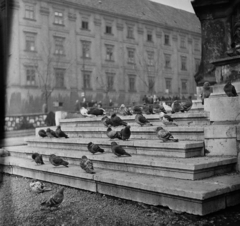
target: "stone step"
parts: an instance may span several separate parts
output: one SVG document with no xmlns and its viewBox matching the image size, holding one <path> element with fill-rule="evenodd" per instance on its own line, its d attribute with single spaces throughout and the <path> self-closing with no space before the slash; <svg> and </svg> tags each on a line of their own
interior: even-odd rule
<svg viewBox="0 0 240 226">
<path fill-rule="evenodd" d="M 35 152 L 42 153 L 44 162 L 48 160 L 50 154 L 55 154 L 62 157 L 72 165 L 79 165 L 79 160 L 84 154 L 95 163 L 93 164 L 98 168 L 110 170 L 114 170 L 134 173 L 145 174 L 157 176 L 177 178 L 191 180 L 196 180 L 209 177 L 220 174 L 231 172 L 233 171 L 237 161 L 236 157 L 206 157 L 184 158 L 177 158 L 159 157 L 135 155 L 132 155 L 132 157 L 118 157 L 111 153 L 96 154 L 94 155 L 89 152 L 85 151 L 84 152 L 78 151 L 65 150 L 40 148 L 26 147 L 12 147 L 14 148 L 8 149 L 12 154 L 18 156 L 26 157 L 26 154 L 30 160 L 31 158 L 31 154 Z"/>
<path fill-rule="evenodd" d="M 138 140 L 120 141 L 116 139 L 113 140 L 101 138 L 71 138 L 67 139 L 63 138 L 59 139 L 55 138 L 49 139 L 51 138 L 35 138 L 28 138 L 26 141 L 30 147 L 52 148 L 56 148 L 66 150 L 70 150 L 87 151 L 87 143 L 92 142 L 98 144 L 107 151 L 111 152 L 110 146 L 112 141 L 116 141 L 120 145 L 121 145 L 131 154 L 143 155 L 152 156 L 180 157 L 186 158 L 191 157 L 202 156 L 204 155 L 203 148 L 203 141 L 185 141 L 166 143 L 162 143 L 158 140 Z"/>
<path fill-rule="evenodd" d="M 73 137 L 93 138 L 91 137 L 98 138 L 108 138 L 106 134 L 107 128 L 103 126 L 95 127 L 78 127 L 66 126 L 62 126 L 62 130 L 70 137 L 75 138 Z M 184 126 L 186 127 L 170 126 L 165 127 L 166 129 L 171 132 L 174 137 L 180 140 L 188 140 L 203 141 L 204 137 L 204 128 L 202 127 L 192 127 Z M 130 139 L 137 139 L 154 140 L 158 139 L 157 135 L 156 134 L 156 130 L 157 126 L 144 127 L 138 126 L 134 126 L 132 127 L 131 128 L 131 135 Z M 36 136 L 38 136 L 38 131 L 41 129 L 47 130 L 47 126 L 43 128 L 36 128 Z M 119 126 L 120 127 L 111 128 L 116 131 L 120 131 L 120 130 L 125 127 Z M 52 131 L 56 129 L 56 127 L 52 127 Z"/>
<path fill-rule="evenodd" d="M 180 126 L 202 126 L 209 125 L 210 123 L 209 117 L 209 113 L 204 111 L 205 112 L 199 112 L 191 113 L 193 112 L 183 113 L 175 113 L 171 115 L 172 119 Z"/>
<path fill-rule="evenodd" d="M 40 180 L 94 192 L 111 196 L 158 206 L 166 206 L 173 210 L 203 216 L 240 203 L 240 174 L 224 175 L 216 177 L 195 181 L 184 180 L 172 178 L 157 177 L 155 176 L 99 169 L 95 168 L 96 174 L 86 174 L 79 166 L 70 165 L 70 168 L 54 167 L 47 162 L 41 166 L 37 166 L 34 164 L 30 164 L 28 159 L 18 158 L 10 156 L 11 157 L 0 158 L 0 171 L 6 173 Z"/>
</svg>

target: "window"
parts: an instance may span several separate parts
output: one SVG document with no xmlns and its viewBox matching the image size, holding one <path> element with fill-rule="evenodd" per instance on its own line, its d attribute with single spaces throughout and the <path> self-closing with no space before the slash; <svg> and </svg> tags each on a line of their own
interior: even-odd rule
<svg viewBox="0 0 240 226">
<path fill-rule="evenodd" d="M 187 69 L 187 57 L 183 56 L 181 56 L 181 70 L 186 71 Z"/>
<path fill-rule="evenodd" d="M 134 39 L 133 27 L 127 27 L 127 38 L 132 39 Z"/>
<path fill-rule="evenodd" d="M 58 55 L 63 55 L 64 53 L 64 38 L 60 37 L 54 37 L 55 45 L 55 51 L 54 53 Z"/>
<path fill-rule="evenodd" d="M 195 72 L 198 72 L 200 64 L 200 59 L 195 59 Z"/>
<path fill-rule="evenodd" d="M 55 24 L 63 25 L 63 13 L 61 12 L 55 11 L 54 16 L 55 16 L 54 21 Z"/>
<path fill-rule="evenodd" d="M 36 80 L 35 79 L 35 70 L 33 66 L 29 66 L 27 67 L 26 68 L 26 85 L 31 86 L 35 85 Z"/>
<path fill-rule="evenodd" d="M 36 51 L 35 42 L 35 40 L 36 34 L 32 33 L 25 33 L 26 45 L 26 46 L 25 50 L 28 51 L 32 52 Z"/>
<path fill-rule="evenodd" d="M 106 34 L 112 34 L 112 27 L 110 26 L 106 26 Z"/>
<path fill-rule="evenodd" d="M 149 90 L 148 90 L 150 93 L 154 92 L 155 80 L 155 78 L 150 76 L 148 78 L 148 86 Z"/>
<path fill-rule="evenodd" d="M 147 40 L 148 42 L 152 42 L 153 41 L 152 34 L 151 33 L 147 33 Z"/>
<path fill-rule="evenodd" d="M 170 45 L 170 36 L 167 34 L 165 34 L 164 37 L 164 45 Z"/>
<path fill-rule="evenodd" d="M 169 54 L 164 54 L 165 58 L 165 68 L 171 68 L 171 55 Z"/>
<path fill-rule="evenodd" d="M 153 66 L 154 64 L 154 52 L 152 51 L 147 51 L 147 54 L 148 60 L 147 64 Z"/>
<path fill-rule="evenodd" d="M 106 73 L 107 77 L 107 90 L 110 90 L 108 91 L 113 90 L 114 90 L 114 74 L 112 73 Z"/>
<path fill-rule="evenodd" d="M 182 93 L 187 93 L 187 80 L 183 80 L 181 81 L 182 87 Z"/>
<path fill-rule="evenodd" d="M 84 71 L 83 74 L 83 88 L 86 89 L 91 89 L 91 81 L 90 83 L 91 79 L 90 81 L 91 77 L 91 72 L 87 71 Z"/>
<path fill-rule="evenodd" d="M 90 58 L 90 48 L 91 42 L 89 41 L 81 41 L 82 45 L 82 58 Z"/>
<path fill-rule="evenodd" d="M 127 49 L 128 53 L 128 63 L 135 63 L 135 50 L 130 48 Z"/>
<path fill-rule="evenodd" d="M 114 46 L 110 45 L 106 45 L 106 61 L 114 61 L 113 54 L 113 50 Z"/>
<path fill-rule="evenodd" d="M 82 21 L 82 27 L 80 27 L 84 30 L 88 30 L 89 29 L 88 26 L 88 22 L 86 21 Z"/>
<path fill-rule="evenodd" d="M 182 37 L 181 35 L 180 40 L 180 48 L 186 48 L 186 46 L 185 37 Z"/>
<path fill-rule="evenodd" d="M 55 76 L 56 84 L 56 88 L 63 88 L 65 87 L 64 83 L 64 79 L 65 69 L 55 69 Z"/>
<path fill-rule="evenodd" d="M 35 17 L 35 15 L 34 6 L 30 5 L 25 5 L 25 18 L 28 19 L 32 19 L 32 21 Z"/>
<path fill-rule="evenodd" d="M 135 88 L 135 78 L 136 80 L 135 75 L 129 75 L 129 91 L 131 92 L 135 92 L 136 91 Z"/>
<path fill-rule="evenodd" d="M 194 40 L 194 50 L 196 51 L 200 51 L 199 41 L 198 40 Z"/>
<path fill-rule="evenodd" d="M 166 80 L 165 78 L 166 86 L 166 93 L 170 93 L 172 88 L 171 85 L 171 79 L 167 78 Z"/>
</svg>

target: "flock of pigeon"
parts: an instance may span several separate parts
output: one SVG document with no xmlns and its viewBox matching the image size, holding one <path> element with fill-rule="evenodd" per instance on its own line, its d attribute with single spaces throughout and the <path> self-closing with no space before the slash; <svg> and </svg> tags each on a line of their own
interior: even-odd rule
<svg viewBox="0 0 240 226">
<path fill-rule="evenodd" d="M 104 126 L 107 127 L 106 134 L 110 140 L 117 139 L 125 141 L 129 140 L 131 133 L 131 127 L 128 123 L 124 121 L 114 112 L 109 118 L 106 114 L 101 120 Z M 57 207 L 61 204 L 64 198 L 64 187 L 54 194 L 47 200 L 41 203 L 41 205 L 48 208 Z M 61 126 L 57 126 L 55 131 L 48 128 L 44 131 L 43 129 L 39 130 L 38 135 L 43 138 L 47 137 L 50 138 L 69 138 L 65 132 L 61 130 Z M 157 136 L 161 142 L 178 142 L 178 140 L 173 137 L 171 133 L 161 126 L 158 126 L 156 129 Z M 142 113 L 143 108 L 137 106 L 134 110 L 136 114 L 135 118 L 135 122 L 142 127 L 143 126 L 153 126 Z M 80 167 L 87 173 L 91 174 L 95 174 L 93 162 L 84 155 L 80 160 Z M 190 110 L 192 105 L 191 97 L 190 99 L 184 103 L 175 102 L 172 106 L 172 113 L 180 111 L 184 112 Z M 123 156 L 127 156 L 131 157 L 131 154 L 127 153 L 125 149 L 115 141 L 111 143 L 111 147 L 112 153 L 119 157 Z M 34 193 L 35 192 L 40 193 L 51 190 L 51 188 L 47 188 L 44 183 L 34 180 L 30 183 L 30 187 Z M 49 157 L 49 163 L 56 167 L 61 166 L 68 167 L 69 163 L 59 156 L 52 154 Z M 172 123 L 177 126 L 177 124 L 173 122 L 173 119 L 167 113 L 165 109 L 162 105 L 159 105 L 160 114 L 160 118 L 164 124 L 165 122 Z M 104 149 L 103 149 L 97 144 L 89 142 L 87 146 L 88 151 L 93 154 L 100 153 L 104 153 Z M 32 158 L 37 165 L 44 165 L 42 154 L 37 153 L 33 153 Z M 125 127 L 118 131 L 115 130 L 111 127 L 117 127 L 121 126 Z M 154 113 L 152 108 L 148 108 L 148 111 L 153 114 Z"/>
</svg>

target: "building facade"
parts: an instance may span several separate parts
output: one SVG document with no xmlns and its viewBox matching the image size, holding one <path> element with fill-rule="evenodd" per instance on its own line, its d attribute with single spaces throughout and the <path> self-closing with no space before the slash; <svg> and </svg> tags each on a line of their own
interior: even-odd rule
<svg viewBox="0 0 240 226">
<path fill-rule="evenodd" d="M 114 103 L 125 103 L 140 102 L 144 94 L 154 94 L 167 97 L 195 95 L 196 90 L 194 75 L 198 69 L 201 57 L 201 41 L 200 24 L 196 16 L 190 13 L 146 0 L 91 0 L 87 1 L 67 0 L 13 0 L 9 7 L 12 12 L 11 31 L 8 64 L 6 106 L 7 114 L 32 113 L 41 112 L 42 106 L 47 100 L 49 110 L 53 110 L 55 101 L 63 102 L 63 109 L 70 111 L 74 109 L 74 104 L 77 99 L 81 100 L 83 94 L 88 101 L 92 100 L 106 102 L 112 99 Z M 2 5 L 1 9 L 3 13 L 6 8 Z"/>
</svg>

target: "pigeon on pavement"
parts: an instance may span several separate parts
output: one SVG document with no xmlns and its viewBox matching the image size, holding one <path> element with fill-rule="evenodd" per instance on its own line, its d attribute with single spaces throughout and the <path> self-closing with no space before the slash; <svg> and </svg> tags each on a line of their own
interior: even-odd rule
<svg viewBox="0 0 240 226">
<path fill-rule="evenodd" d="M 56 131 L 54 131 L 49 128 L 47 128 L 46 133 L 49 138 L 57 138 L 57 136 L 55 132 Z"/>
<path fill-rule="evenodd" d="M 193 104 L 192 99 L 191 95 L 190 97 L 189 95 L 188 99 L 183 102 L 180 103 L 182 107 L 182 108 L 181 112 L 185 112 L 186 110 L 186 112 L 190 110 Z"/>
<path fill-rule="evenodd" d="M 165 129 L 162 127 L 157 127 L 157 130 L 156 128 L 158 138 L 163 142 L 167 142 L 169 141 L 174 142 L 178 142 L 178 139 L 175 139 L 170 132 Z"/>
<path fill-rule="evenodd" d="M 111 116 L 111 119 L 114 127 L 124 125 L 122 126 L 127 126 L 127 123 L 123 121 L 120 117 L 115 114 L 117 113 L 113 113 Z"/>
<path fill-rule="evenodd" d="M 120 131 L 122 141 L 123 140 L 128 140 L 129 139 L 131 135 L 130 126 L 127 126 Z"/>
<path fill-rule="evenodd" d="M 46 137 L 47 137 L 47 135 L 45 130 L 42 129 L 38 131 L 38 135 L 43 138 Z"/>
<path fill-rule="evenodd" d="M 49 157 L 49 161 L 52 165 L 57 166 L 64 165 L 62 166 L 68 167 L 68 165 L 69 163 L 61 158 L 62 157 L 57 156 L 53 154 L 52 153 Z"/>
<path fill-rule="evenodd" d="M 172 109 L 171 113 L 173 114 L 183 110 L 182 105 L 181 105 L 179 100 L 175 100 L 172 104 Z"/>
<path fill-rule="evenodd" d="M 135 118 L 135 122 L 141 126 L 152 126 L 152 124 L 141 114 L 136 114 Z"/>
<path fill-rule="evenodd" d="M 93 174 L 95 173 L 92 161 L 85 156 L 82 156 L 81 160 L 80 158 L 80 167 L 88 173 Z"/>
<path fill-rule="evenodd" d="M 41 203 L 41 207 L 42 206 L 49 208 L 53 207 L 57 207 L 63 202 L 64 198 L 64 188 L 61 189 L 54 194 L 47 200 Z"/>
<path fill-rule="evenodd" d="M 59 124 L 56 129 L 55 133 L 58 138 L 64 137 L 65 138 L 69 138 L 67 134 L 61 130 L 61 126 Z"/>
<path fill-rule="evenodd" d="M 203 86 L 203 89 L 201 95 L 202 104 L 204 104 L 204 100 L 205 98 L 209 98 L 209 97 L 211 94 L 211 90 L 210 83 L 209 82 L 205 82 Z"/>
<path fill-rule="evenodd" d="M 33 192 L 38 193 L 42 193 L 47 191 L 51 191 L 52 190 L 51 188 L 47 188 L 44 183 L 41 182 L 37 180 L 32 180 L 30 183 L 30 187 Z"/>
<path fill-rule="evenodd" d="M 93 154 L 97 153 L 98 152 L 102 153 L 105 151 L 101 148 L 100 148 L 98 144 L 95 144 L 91 142 L 89 142 L 87 148 L 88 146 L 88 150 Z"/>
<path fill-rule="evenodd" d="M 124 155 L 130 156 L 131 158 L 131 155 L 124 150 L 122 146 L 118 145 L 116 142 L 112 142 L 111 145 L 111 149 L 114 154 L 119 157 L 123 156 Z"/>
<path fill-rule="evenodd" d="M 104 116 L 101 120 L 103 122 L 104 126 L 108 127 L 110 124 L 112 126 L 113 125 L 111 119 L 107 117 L 109 116 Z"/>
<path fill-rule="evenodd" d="M 115 131 L 111 129 L 113 128 L 110 127 L 108 128 L 106 133 L 109 138 L 112 139 L 116 139 L 114 138 L 121 139 L 122 139 L 121 134 L 119 131 Z"/>
<path fill-rule="evenodd" d="M 38 155 L 34 158 L 34 162 L 35 161 L 37 165 L 43 165 L 44 163 L 42 157 L 42 155 L 40 154 Z"/>
<path fill-rule="evenodd" d="M 172 117 L 168 115 L 163 113 L 162 111 L 159 115 L 160 115 L 160 119 L 163 123 L 165 125 L 172 125 L 177 126 L 179 125 L 174 122 L 173 121 Z"/>
<path fill-rule="evenodd" d="M 35 161 L 35 158 L 40 154 L 38 153 L 33 153 L 31 156 L 34 161 Z"/>
</svg>

